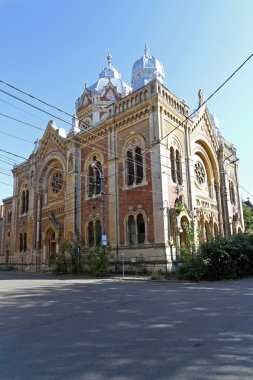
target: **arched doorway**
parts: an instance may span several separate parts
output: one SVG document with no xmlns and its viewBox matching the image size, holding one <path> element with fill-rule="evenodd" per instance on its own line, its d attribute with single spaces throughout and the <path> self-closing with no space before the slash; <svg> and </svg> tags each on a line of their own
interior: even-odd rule
<svg viewBox="0 0 253 380">
<path fill-rule="evenodd" d="M 50 229 L 47 234 L 47 257 L 46 255 L 47 265 L 50 266 L 51 266 L 57 251 L 56 248 L 57 248 L 56 235 L 54 230 Z"/>
<path fill-rule="evenodd" d="M 188 226 L 189 226 L 189 222 L 188 218 L 184 215 L 185 216 L 182 216 L 181 220 L 180 224 L 181 222 L 180 237 L 180 246 L 182 246 L 182 244 L 186 244 L 187 242 L 187 238 L 185 229 L 187 225 Z"/>
</svg>

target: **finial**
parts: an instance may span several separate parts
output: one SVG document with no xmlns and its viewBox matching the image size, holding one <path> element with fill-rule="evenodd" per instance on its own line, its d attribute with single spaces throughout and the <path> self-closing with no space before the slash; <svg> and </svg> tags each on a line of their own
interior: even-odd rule
<svg viewBox="0 0 253 380">
<path fill-rule="evenodd" d="M 145 56 L 148 56 L 148 47 L 146 43 L 145 42 L 144 53 L 145 51 Z"/>
<path fill-rule="evenodd" d="M 110 53 L 108 48 L 107 61 L 108 59 L 108 66 L 110 69 L 111 65 L 112 55 Z"/>
<path fill-rule="evenodd" d="M 204 92 L 201 88 L 198 93 L 199 101 L 199 107 L 201 107 L 201 106 L 205 101 L 205 99 Z"/>
</svg>

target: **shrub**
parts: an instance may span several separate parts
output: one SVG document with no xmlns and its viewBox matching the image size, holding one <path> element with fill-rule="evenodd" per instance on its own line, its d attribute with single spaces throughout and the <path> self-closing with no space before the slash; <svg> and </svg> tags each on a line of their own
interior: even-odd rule
<svg viewBox="0 0 253 380">
<path fill-rule="evenodd" d="M 87 251 L 88 264 L 91 274 L 97 277 L 100 277 L 106 274 L 108 270 L 108 267 L 110 255 L 111 250 L 109 245 L 107 246 L 99 245 L 95 247 L 90 247 L 86 249 Z"/>
<path fill-rule="evenodd" d="M 155 281 L 163 279 L 162 278 L 162 277 L 160 273 L 158 272 L 152 272 L 150 276 L 150 280 L 155 280 Z"/>
<path fill-rule="evenodd" d="M 54 266 L 53 273 L 79 273 L 84 271 L 84 248 L 80 242 L 80 233 L 74 234 L 71 233 L 68 239 L 60 245 L 59 252 L 55 256 L 53 262 L 53 268 Z"/>
<path fill-rule="evenodd" d="M 203 243 L 201 244 L 200 249 L 202 253 L 204 261 L 207 266 L 207 278 L 214 280 L 228 279 L 246 275 L 251 272 L 253 261 L 253 246 L 249 238 L 246 234 L 241 234 L 230 237 L 222 236 L 217 237 L 209 242 Z"/>
</svg>

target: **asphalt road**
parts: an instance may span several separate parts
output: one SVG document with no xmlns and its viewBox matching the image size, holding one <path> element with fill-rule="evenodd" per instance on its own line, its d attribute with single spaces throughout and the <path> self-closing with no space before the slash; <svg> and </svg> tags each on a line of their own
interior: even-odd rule
<svg viewBox="0 0 253 380">
<path fill-rule="evenodd" d="M 70 277 L 54 277 L 50 275 L 20 274 L 0 272 L 0 380 L 72 379 L 99 380 L 109 379 L 128 380 L 203 379 L 236 380 L 253 379 L 253 278 L 238 281 L 189 283 L 107 280 L 95 280 Z"/>
</svg>

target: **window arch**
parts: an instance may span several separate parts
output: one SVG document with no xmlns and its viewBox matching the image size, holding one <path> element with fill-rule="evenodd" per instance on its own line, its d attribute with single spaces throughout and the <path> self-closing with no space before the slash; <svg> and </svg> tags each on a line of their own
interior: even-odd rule
<svg viewBox="0 0 253 380">
<path fill-rule="evenodd" d="M 28 234 L 24 233 L 23 238 L 23 251 L 26 252 L 27 248 L 27 235 Z"/>
<path fill-rule="evenodd" d="M 25 185 L 21 193 L 21 214 L 27 213 L 29 208 L 29 191 L 27 187 L 27 185 Z"/>
<path fill-rule="evenodd" d="M 136 240 L 136 226 L 133 214 L 128 217 L 128 223 L 127 221 L 128 227 L 128 240 L 129 244 L 135 244 Z"/>
<path fill-rule="evenodd" d="M 183 181 L 182 168 L 181 156 L 179 148 L 179 143 L 175 140 L 173 140 L 173 146 L 170 147 L 170 157 L 171 173 L 171 177 L 173 182 L 182 185 Z"/>
<path fill-rule="evenodd" d="M 99 220 L 98 219 L 95 223 L 95 241 L 96 245 L 99 245 L 101 242 L 101 230 L 102 232 L 101 225 L 101 221 Z"/>
<path fill-rule="evenodd" d="M 126 225 L 127 229 L 127 233 L 126 235 L 128 244 L 141 244 L 145 243 L 146 239 L 146 227 L 145 220 L 143 215 L 144 214 L 140 212 L 136 214 L 130 214 L 127 218 Z"/>
<path fill-rule="evenodd" d="M 89 165 L 88 168 L 87 185 L 87 189 L 88 197 L 93 197 L 91 196 L 97 195 L 101 193 L 101 181 L 102 167 L 101 162 L 97 161 L 96 156 L 93 156 L 92 160 Z"/>
<path fill-rule="evenodd" d="M 97 221 L 92 220 L 91 222 L 90 220 L 87 226 L 87 241 L 89 246 L 91 247 L 101 244 L 102 230 L 101 221 L 99 220 L 95 220 Z"/>
<path fill-rule="evenodd" d="M 145 224 L 144 219 L 142 214 L 138 214 L 137 217 L 137 239 L 139 244 L 144 243 L 145 239 Z"/>
<path fill-rule="evenodd" d="M 180 155 L 179 150 L 176 150 L 176 169 L 177 179 L 177 183 L 181 185 L 182 183 L 182 166 L 181 159 Z"/>
<path fill-rule="evenodd" d="M 7 216 L 7 222 L 10 223 L 11 223 L 12 219 L 12 211 L 8 211 Z"/>
<path fill-rule="evenodd" d="M 142 183 L 144 179 L 144 161 L 143 152 L 144 144 L 137 140 L 132 140 L 131 142 L 126 149 L 125 175 L 125 181 L 127 186 L 137 185 Z"/>
<path fill-rule="evenodd" d="M 24 234 L 20 233 L 19 238 L 19 251 L 22 252 L 23 250 L 23 235 Z"/>
</svg>

